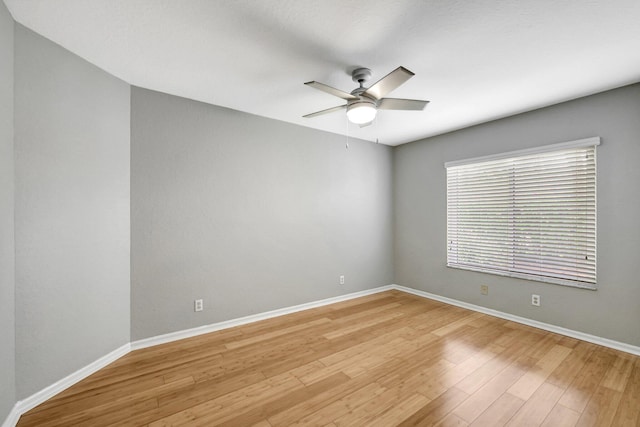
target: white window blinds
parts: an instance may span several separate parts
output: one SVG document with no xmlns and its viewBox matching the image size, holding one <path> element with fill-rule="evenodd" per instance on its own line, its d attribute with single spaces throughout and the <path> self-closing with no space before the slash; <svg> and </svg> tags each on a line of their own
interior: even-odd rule
<svg viewBox="0 0 640 427">
<path fill-rule="evenodd" d="M 447 266 L 594 289 L 596 284 L 596 148 L 600 138 L 589 139 L 503 154 L 496 156 L 447 163 Z"/>
</svg>

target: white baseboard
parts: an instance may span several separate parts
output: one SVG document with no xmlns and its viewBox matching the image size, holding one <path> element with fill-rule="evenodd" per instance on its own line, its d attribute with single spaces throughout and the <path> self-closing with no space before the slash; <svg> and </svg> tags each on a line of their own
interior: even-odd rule
<svg viewBox="0 0 640 427">
<path fill-rule="evenodd" d="M 550 324 L 491 309 L 457 300 L 422 291 L 397 285 L 392 285 L 393 289 L 456 306 L 511 321 L 566 336 L 578 339 L 606 347 L 632 354 L 640 356 L 640 347 L 625 343 L 573 330 Z"/>
<path fill-rule="evenodd" d="M 131 345 L 128 343 L 124 345 L 91 363 L 34 394 L 16 403 L 9 415 L 3 424 L 3 427 L 12 427 L 16 425 L 21 415 L 37 406 L 59 393 L 125 355 L 131 351 Z"/>
<path fill-rule="evenodd" d="M 388 285 L 375 288 L 320 300 L 275 310 L 256 314 L 189 329 L 165 334 L 149 338 L 139 340 L 131 342 L 131 349 L 136 350 L 204 334 L 238 326 L 305 310 L 319 307 L 356 298 L 389 290 L 396 289 L 395 285 Z"/>
<path fill-rule="evenodd" d="M 161 335 L 128 343 L 29 397 L 16 403 L 1 427 L 15 427 L 21 415 L 95 372 L 132 351 L 199 335 L 271 318 L 369 295 L 390 290 L 397 290 L 430 299 L 526 325 L 640 356 L 640 347 L 533 320 L 453 299 L 398 285 L 392 284 L 362 291 L 293 306 L 194 328 Z"/>
<path fill-rule="evenodd" d="M 2 425 L 2 427 L 15 427 L 19 419 L 22 414 L 19 410 L 18 408 L 18 404 L 16 403 L 13 407 L 12 409 L 5 420 Z"/>
</svg>

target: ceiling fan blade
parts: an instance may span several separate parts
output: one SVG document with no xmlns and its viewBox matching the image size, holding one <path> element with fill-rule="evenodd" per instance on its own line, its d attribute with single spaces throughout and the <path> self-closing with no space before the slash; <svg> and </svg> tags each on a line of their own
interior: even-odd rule
<svg viewBox="0 0 640 427">
<path fill-rule="evenodd" d="M 303 116 L 305 118 L 311 118 L 322 115 L 341 110 L 346 108 L 347 105 L 342 105 L 340 106 L 334 107 L 327 109 L 308 114 Z"/>
<path fill-rule="evenodd" d="M 404 83 L 415 74 L 414 73 L 405 68 L 400 66 L 367 89 L 363 94 L 379 100 L 392 91 Z"/>
<path fill-rule="evenodd" d="M 315 81 L 305 82 L 304 84 L 332 95 L 333 95 L 348 101 L 351 100 L 355 100 L 359 98 L 348 93 L 332 87 Z"/>
<path fill-rule="evenodd" d="M 378 109 L 391 110 L 414 110 L 416 111 L 423 110 L 429 101 L 419 100 L 406 99 L 390 98 L 384 98 L 379 101 Z"/>
</svg>

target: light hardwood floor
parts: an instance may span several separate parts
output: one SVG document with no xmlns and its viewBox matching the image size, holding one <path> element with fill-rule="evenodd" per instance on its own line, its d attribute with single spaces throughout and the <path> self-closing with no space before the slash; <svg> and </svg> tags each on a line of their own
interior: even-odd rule
<svg viewBox="0 0 640 427">
<path fill-rule="evenodd" d="M 391 291 L 132 352 L 22 416 L 18 426 L 193 426 L 280 426 L 303 425 L 332 426 L 424 426 L 431 425 L 454 426 L 640 426 L 640 357 L 396 291 Z"/>
</svg>

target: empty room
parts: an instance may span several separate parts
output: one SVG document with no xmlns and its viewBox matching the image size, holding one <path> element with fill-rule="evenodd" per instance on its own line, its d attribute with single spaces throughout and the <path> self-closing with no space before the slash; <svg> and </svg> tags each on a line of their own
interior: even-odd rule
<svg viewBox="0 0 640 427">
<path fill-rule="evenodd" d="M 640 426 L 640 3 L 636 0 L 423 1 L 419 0 L 169 0 L 1 0 L 0 5 L 0 426 L 107 426 Z"/>
</svg>

